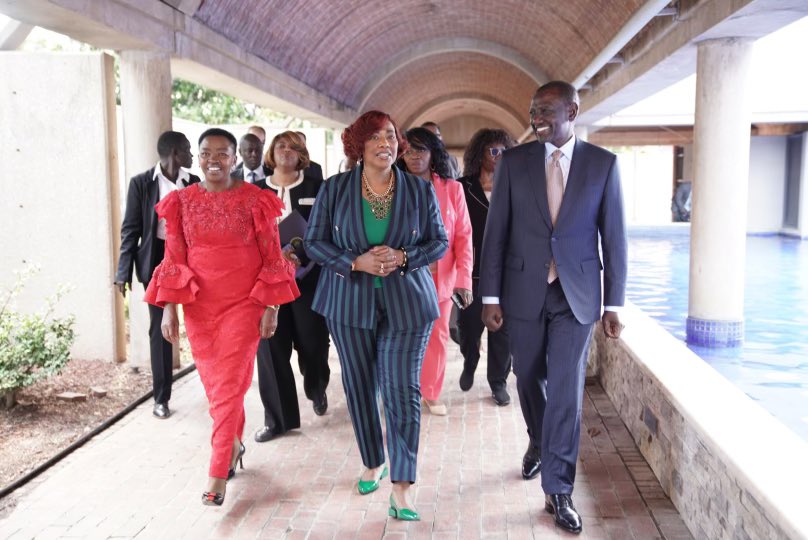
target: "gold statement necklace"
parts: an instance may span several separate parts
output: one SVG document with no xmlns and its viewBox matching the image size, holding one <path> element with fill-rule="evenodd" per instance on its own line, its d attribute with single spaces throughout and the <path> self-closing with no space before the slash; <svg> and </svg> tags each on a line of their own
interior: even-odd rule
<svg viewBox="0 0 808 540">
<path fill-rule="evenodd" d="M 363 169 L 362 176 L 366 198 L 373 214 L 377 220 L 385 219 L 389 214 L 392 204 L 394 189 L 394 174 L 391 168 L 387 190 L 382 194 L 378 194 L 374 192 L 370 185 L 370 183 Z"/>
</svg>

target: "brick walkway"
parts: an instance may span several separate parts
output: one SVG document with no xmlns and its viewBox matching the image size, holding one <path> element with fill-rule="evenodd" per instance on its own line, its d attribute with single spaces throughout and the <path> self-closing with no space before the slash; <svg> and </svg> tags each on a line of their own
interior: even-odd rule
<svg viewBox="0 0 808 540">
<path fill-rule="evenodd" d="M 422 522 L 407 523 L 387 518 L 388 483 L 370 496 L 357 495 L 354 484 L 362 469 L 343 397 L 337 360 L 332 351 L 332 382 L 328 392 L 330 407 L 326 417 L 315 416 L 298 380 L 303 428 L 269 443 L 256 444 L 251 437 L 263 417 L 256 382 L 246 398 L 248 431 L 245 467 L 229 484 L 223 508 L 205 507 L 199 501 L 206 480 L 210 423 L 201 384 L 195 372 L 176 384 L 171 404 L 175 414 L 166 422 L 151 418 L 151 403 L 147 403 L 13 495 L 18 506 L 0 521 L 0 538 L 145 538 L 430 539 L 543 539 L 569 536 L 555 527 L 544 508 L 539 479 L 523 482 L 519 470 L 527 439 L 512 377 L 508 382 L 513 404 L 500 408 L 493 403 L 486 383 L 484 359 L 471 392 L 462 393 L 456 385 L 462 365 L 456 347 L 451 349 L 444 396 L 449 406 L 449 417 L 423 416 L 416 501 Z M 692 538 L 641 455 L 601 387 L 595 382 L 587 385 L 579 466 L 574 501 L 585 522 L 581 538 L 644 539 L 660 538 L 677 539 Z"/>
</svg>

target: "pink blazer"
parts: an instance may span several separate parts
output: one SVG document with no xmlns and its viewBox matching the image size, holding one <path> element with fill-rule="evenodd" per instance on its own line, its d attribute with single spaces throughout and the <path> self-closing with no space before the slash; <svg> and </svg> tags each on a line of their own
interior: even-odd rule
<svg viewBox="0 0 808 540">
<path fill-rule="evenodd" d="M 437 174 L 433 173 L 433 185 L 435 189 L 449 245 L 445 254 L 437 263 L 437 271 L 435 278 L 438 300 L 443 301 L 451 297 L 454 288 L 461 288 L 472 290 L 472 275 L 473 259 L 472 228 L 462 185 L 454 179 L 441 179 Z"/>
</svg>

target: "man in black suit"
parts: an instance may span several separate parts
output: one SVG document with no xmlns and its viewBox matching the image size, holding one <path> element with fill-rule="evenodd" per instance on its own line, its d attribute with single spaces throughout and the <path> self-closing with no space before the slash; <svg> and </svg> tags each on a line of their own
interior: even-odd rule
<svg viewBox="0 0 808 540">
<path fill-rule="evenodd" d="M 132 178 L 129 185 L 125 214 L 121 228 L 121 243 L 118 267 L 114 283 L 123 296 L 128 285 L 131 290 L 133 267 L 137 270 L 137 278 L 146 289 L 155 268 L 163 260 L 165 245 L 165 220 L 158 221 L 154 206 L 172 191 L 180 189 L 201 180 L 182 168 L 191 168 L 193 160 L 190 143 L 184 134 L 168 130 L 159 136 L 157 144 L 159 162 L 152 168 Z M 154 416 L 162 420 L 172 415 L 168 405 L 171 395 L 173 360 L 171 343 L 163 339 L 161 328 L 163 309 L 148 304 L 150 319 L 149 331 L 151 366 L 153 378 Z M 138 309 L 136 305 L 129 309 Z"/>
<path fill-rule="evenodd" d="M 263 144 L 257 135 L 247 133 L 239 140 L 238 153 L 243 161 L 233 170 L 232 177 L 244 180 L 249 183 L 255 184 L 263 189 L 266 187 L 266 178 L 272 174 L 272 169 L 266 165 L 262 164 L 263 160 Z"/>
<path fill-rule="evenodd" d="M 482 318 L 489 332 L 497 332 L 507 318 L 510 348 L 520 401 L 530 441 L 522 467 L 534 448 L 540 451 L 542 488 L 545 494 L 545 507 L 561 528 L 578 534 L 583 526 L 572 500 L 579 446 L 586 362 L 594 323 L 601 318 L 605 334 L 611 338 L 619 338 L 622 328 L 617 312 L 624 303 L 627 267 L 627 246 L 620 177 L 615 154 L 576 138 L 573 131 L 579 105 L 578 93 L 570 83 L 553 80 L 536 90 L 530 108 L 530 122 L 538 140 L 506 151 L 496 169 L 493 192 L 483 242 L 480 272 L 480 294 L 484 303 Z"/>
<path fill-rule="evenodd" d="M 309 165 L 304 171 L 304 176 L 316 179 L 322 181 L 324 178 L 322 169 L 321 165 L 315 162 L 311 161 Z M 294 132 L 302 138 L 304 145 L 306 144 L 306 135 L 301 131 Z"/>
</svg>

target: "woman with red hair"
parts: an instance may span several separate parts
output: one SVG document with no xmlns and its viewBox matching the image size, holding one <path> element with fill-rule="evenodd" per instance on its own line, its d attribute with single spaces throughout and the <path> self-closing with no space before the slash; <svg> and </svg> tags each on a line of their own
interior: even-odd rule
<svg viewBox="0 0 808 540">
<path fill-rule="evenodd" d="M 439 314 L 436 290 L 428 266 L 442 257 L 449 245 L 432 185 L 395 167 L 394 162 L 407 145 L 389 115 L 373 110 L 362 115 L 342 133 L 346 156 L 359 162 L 353 169 L 329 178 L 320 191 L 313 208 L 304 242 L 309 257 L 323 266 L 312 308 L 325 317 L 339 354 L 347 403 L 365 469 L 356 486 L 361 495 L 375 491 L 388 472 L 393 483 L 388 515 L 408 522 L 419 518 L 409 494 L 415 479 L 420 427 L 420 370 L 432 326 Z M 390 466 L 386 465 L 377 397 L 380 392 L 384 408 Z"/>
</svg>

